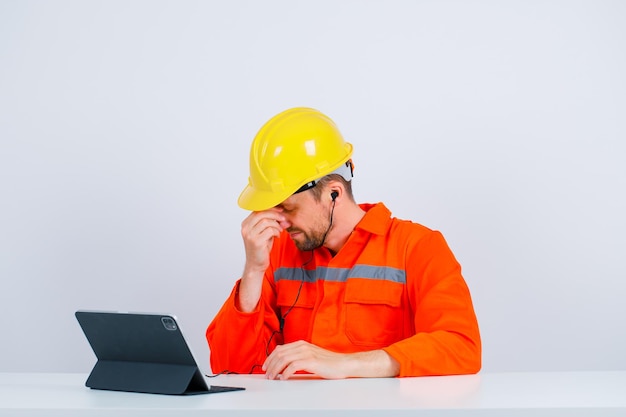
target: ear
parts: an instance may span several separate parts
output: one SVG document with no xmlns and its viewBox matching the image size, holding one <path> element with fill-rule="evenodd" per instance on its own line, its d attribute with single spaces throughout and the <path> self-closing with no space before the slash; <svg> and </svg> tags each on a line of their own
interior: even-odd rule
<svg viewBox="0 0 626 417">
<path fill-rule="evenodd" d="M 323 196 L 322 194 L 323 199 L 329 198 L 333 203 L 337 202 L 344 196 L 345 190 L 342 183 L 336 180 L 332 180 L 327 183 Z"/>
</svg>

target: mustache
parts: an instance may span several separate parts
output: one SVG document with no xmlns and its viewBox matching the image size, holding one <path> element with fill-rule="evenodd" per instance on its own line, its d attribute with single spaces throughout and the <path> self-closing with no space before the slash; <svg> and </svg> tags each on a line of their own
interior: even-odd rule
<svg viewBox="0 0 626 417">
<path fill-rule="evenodd" d="M 300 233 L 303 232 L 302 230 L 294 227 L 290 227 L 285 230 L 289 233 L 300 232 Z"/>
</svg>

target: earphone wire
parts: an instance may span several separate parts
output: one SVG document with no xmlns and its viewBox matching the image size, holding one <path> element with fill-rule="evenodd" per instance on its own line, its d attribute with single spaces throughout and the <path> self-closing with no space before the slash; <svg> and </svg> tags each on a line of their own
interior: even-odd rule
<svg viewBox="0 0 626 417">
<path fill-rule="evenodd" d="M 286 318 L 295 306 L 300 296 L 303 286 L 305 279 L 306 272 L 305 267 L 307 265 L 314 259 L 314 253 L 315 249 L 322 247 L 326 239 L 327 235 L 331 229 L 333 224 L 334 212 L 336 202 L 335 200 L 337 195 L 333 195 L 332 200 L 332 205 L 329 222 L 329 225 L 324 234 L 321 243 L 310 251 L 310 258 L 305 262 L 301 266 L 302 276 L 298 290 L 295 298 L 293 302 L 287 310 L 283 316 L 279 316 L 279 330 L 273 331 L 266 345 L 266 356 L 269 356 L 269 347 L 273 338 L 277 334 L 282 333 L 284 326 Z"/>
<path fill-rule="evenodd" d="M 321 243 L 316 247 L 310 250 L 310 258 L 301 265 L 302 276 L 296 296 L 293 302 L 283 316 L 279 316 L 279 330 L 274 330 L 270 336 L 265 349 L 266 353 L 266 357 L 270 355 L 269 349 L 271 342 L 276 334 L 282 333 L 285 321 L 286 318 L 295 306 L 300 296 L 305 279 L 306 271 L 304 268 L 314 259 L 314 250 L 323 246 L 327 235 L 332 227 L 335 207 L 335 199 L 333 196 L 332 203 L 333 203 L 330 215 L 329 226 L 325 232 Z M 211 378 L 226 374 L 238 374 L 237 372 L 233 372 L 228 370 L 223 371 L 215 374 L 205 374 L 206 377 Z M 261 365 L 254 364 L 249 372 L 251 375 L 256 367 L 261 367 Z"/>
</svg>

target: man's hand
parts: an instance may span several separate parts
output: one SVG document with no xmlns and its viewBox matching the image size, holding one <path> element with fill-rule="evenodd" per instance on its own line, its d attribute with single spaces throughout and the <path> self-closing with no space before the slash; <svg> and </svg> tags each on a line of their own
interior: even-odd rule
<svg viewBox="0 0 626 417">
<path fill-rule="evenodd" d="M 336 353 L 319 347 L 304 341 L 298 341 L 291 343 L 277 346 L 275 350 L 269 355 L 262 367 L 268 379 L 278 379 L 285 380 L 291 377 L 298 371 L 305 371 L 326 379 L 339 379 L 353 377 L 391 377 L 399 374 L 399 363 L 383 350 L 378 350 L 346 354 Z"/>
<path fill-rule="evenodd" d="M 242 223 L 241 232 L 244 243 L 246 258 L 244 270 L 239 290 L 239 296 L 238 303 L 241 311 L 248 312 L 254 310 L 260 298 L 262 285 L 262 281 L 265 271 L 269 265 L 269 255 L 273 244 L 274 238 L 278 237 L 285 226 L 285 219 L 278 208 L 264 211 L 251 213 Z"/>
</svg>

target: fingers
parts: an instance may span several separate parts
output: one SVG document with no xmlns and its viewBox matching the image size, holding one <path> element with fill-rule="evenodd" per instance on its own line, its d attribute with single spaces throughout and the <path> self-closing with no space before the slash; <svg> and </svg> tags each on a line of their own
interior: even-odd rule
<svg viewBox="0 0 626 417">
<path fill-rule="evenodd" d="M 256 270 L 265 270 L 269 263 L 269 254 L 275 237 L 278 237 L 284 228 L 281 224 L 285 222 L 285 217 L 276 208 L 261 212 L 253 212 L 242 222 L 241 231 L 245 246 L 247 267 Z"/>
<path fill-rule="evenodd" d="M 269 379 L 280 379 L 285 380 L 292 376 L 299 370 L 305 370 L 302 362 L 305 357 L 306 353 L 302 346 L 305 342 L 300 341 L 285 345 L 277 346 L 275 350 L 268 357 L 263 365 L 262 369 L 266 372 L 266 377 Z"/>
<path fill-rule="evenodd" d="M 250 241 L 254 242 L 259 241 L 266 241 L 271 238 L 279 235 L 284 228 L 285 217 L 278 210 L 269 210 L 261 212 L 252 212 L 242 223 L 242 235 L 245 241 Z"/>
<path fill-rule="evenodd" d="M 321 377 L 332 379 L 343 377 L 343 372 L 341 364 L 348 356 L 339 354 L 326 350 L 304 341 L 298 341 L 289 344 L 278 346 L 268 357 L 263 365 L 262 369 L 266 372 L 266 378 L 271 379 L 278 379 L 285 380 L 291 378 L 297 371 L 304 371 L 315 374 Z"/>
<path fill-rule="evenodd" d="M 251 213 L 242 223 L 242 234 L 244 238 L 254 239 L 259 235 L 267 232 L 268 230 L 270 235 L 274 235 L 275 230 L 279 233 L 283 230 L 284 227 L 280 223 L 285 221 L 285 217 L 279 212 L 275 210 L 269 210 L 267 211 Z"/>
</svg>

